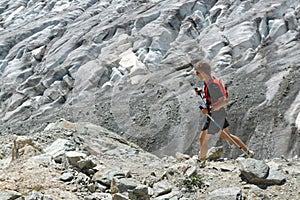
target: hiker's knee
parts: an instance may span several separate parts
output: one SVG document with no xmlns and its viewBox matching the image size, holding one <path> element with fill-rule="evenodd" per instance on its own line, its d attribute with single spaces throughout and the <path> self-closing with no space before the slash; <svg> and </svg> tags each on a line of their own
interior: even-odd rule
<svg viewBox="0 0 300 200">
<path fill-rule="evenodd" d="M 226 132 L 225 128 L 224 130 L 221 130 L 220 133 L 221 137 L 226 140 L 230 138 L 229 137 L 231 136 L 231 133 L 227 132 Z"/>
</svg>

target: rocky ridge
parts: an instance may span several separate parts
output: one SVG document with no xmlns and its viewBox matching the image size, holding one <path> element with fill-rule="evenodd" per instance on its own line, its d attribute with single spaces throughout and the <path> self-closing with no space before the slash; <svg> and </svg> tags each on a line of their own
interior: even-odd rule
<svg viewBox="0 0 300 200">
<path fill-rule="evenodd" d="M 159 156 L 172 155 L 176 152 L 186 153 L 193 156 L 198 150 L 197 140 L 203 118 L 197 109 L 198 99 L 194 94 L 190 83 L 200 85 L 191 72 L 188 64 L 204 58 L 212 64 L 214 73 L 228 83 L 231 103 L 228 107 L 231 130 L 244 140 L 251 149 L 257 150 L 257 158 L 267 159 L 283 155 L 291 158 L 300 154 L 299 141 L 300 118 L 299 87 L 300 74 L 299 59 L 299 29 L 300 9 L 298 0 L 248 0 L 242 1 L 220 0 L 172 0 L 168 1 L 150 0 L 103 0 L 99 1 L 57 0 L 42 1 L 38 0 L 2 0 L 0 7 L 0 129 L 5 136 L 13 133 L 29 135 L 42 130 L 50 123 L 62 118 L 72 121 L 88 121 L 111 130 L 137 144 L 146 150 Z M 227 157 L 238 157 L 239 151 L 216 138 L 211 145 L 223 145 L 226 150 Z"/>
<path fill-rule="evenodd" d="M 266 199 L 274 200 L 285 199 L 296 199 L 300 194 L 299 182 L 300 178 L 300 162 L 299 158 L 288 159 L 278 158 L 264 161 L 260 160 L 240 158 L 236 160 L 222 158 L 222 154 L 216 155 L 211 154 L 207 157 L 215 159 L 208 162 L 208 167 L 200 168 L 196 155 L 192 157 L 177 152 L 175 157 L 171 156 L 160 158 L 143 150 L 135 144 L 104 128 L 90 123 L 83 122 L 73 123 L 62 119 L 54 123 L 49 124 L 44 130 L 35 134 L 32 138 L 21 136 L 1 137 L 0 162 L 0 199 L 5 200 L 13 199 L 24 200 L 57 199 L 114 200 L 125 199 L 148 200 L 153 199 L 157 200 L 168 199 L 176 200 L 221 199 L 227 200 L 238 199 L 242 200 L 247 199 L 251 200 Z"/>
</svg>

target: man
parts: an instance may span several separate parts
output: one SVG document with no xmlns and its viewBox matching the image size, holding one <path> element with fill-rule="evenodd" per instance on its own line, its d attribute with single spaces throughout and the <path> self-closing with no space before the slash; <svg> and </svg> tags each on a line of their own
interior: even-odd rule
<svg viewBox="0 0 300 200">
<path fill-rule="evenodd" d="M 246 153 L 249 158 L 254 156 L 253 152 L 248 150 L 247 146 L 236 136 L 229 132 L 229 124 L 226 118 L 226 112 L 224 106 L 228 105 L 228 94 L 225 86 L 223 82 L 217 78 L 211 75 L 211 67 L 206 61 L 200 61 L 194 65 L 194 69 L 196 73 L 200 80 L 205 83 L 201 91 L 197 87 L 195 90 L 198 95 L 205 95 L 202 97 L 205 102 L 205 107 L 199 107 L 204 115 L 209 115 L 216 121 L 214 122 L 207 116 L 206 122 L 205 122 L 201 133 L 199 138 L 200 142 L 200 146 L 199 159 L 201 160 L 201 164 L 204 168 L 205 164 L 206 157 L 208 150 L 208 141 L 211 135 L 217 132 L 219 132 L 222 138 L 230 143 L 238 146 Z"/>
</svg>

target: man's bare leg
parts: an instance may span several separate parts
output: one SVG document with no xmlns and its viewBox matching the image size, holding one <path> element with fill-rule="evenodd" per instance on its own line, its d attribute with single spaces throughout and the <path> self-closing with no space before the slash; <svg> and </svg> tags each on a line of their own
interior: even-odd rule
<svg viewBox="0 0 300 200">
<path fill-rule="evenodd" d="M 239 146 L 243 151 L 247 151 L 248 149 L 246 145 L 242 142 L 240 138 L 234 135 L 230 132 L 228 127 L 223 130 L 225 131 L 221 130 L 220 133 L 221 137 L 227 141 L 231 144 L 235 144 L 235 143 L 239 145 Z M 234 141 L 234 142 L 232 141 L 233 139 Z"/>
<path fill-rule="evenodd" d="M 208 141 L 210 137 L 210 134 L 208 134 L 208 130 L 203 130 L 205 131 L 202 131 L 199 138 L 200 144 L 200 151 L 199 155 L 200 153 L 199 158 L 201 160 L 205 160 L 206 158 L 206 157 L 208 150 Z"/>
</svg>

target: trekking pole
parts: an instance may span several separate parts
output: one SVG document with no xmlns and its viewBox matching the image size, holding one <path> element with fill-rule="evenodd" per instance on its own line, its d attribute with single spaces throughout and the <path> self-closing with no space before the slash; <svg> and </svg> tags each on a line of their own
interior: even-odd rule
<svg viewBox="0 0 300 200">
<path fill-rule="evenodd" d="M 225 131 L 222 126 L 213 119 L 209 114 L 205 114 L 206 116 L 210 118 L 211 122 L 212 120 L 214 124 L 221 130 L 222 130 L 222 131 L 231 141 L 231 142 L 241 150 L 248 156 L 250 156 L 248 151 L 243 150 L 240 145 L 236 144 L 238 143 L 234 141 L 230 135 L 230 134 Z M 203 103 L 204 103 L 204 107 L 201 103 L 200 106 L 203 108 L 207 108 L 206 105 L 206 103 L 203 98 L 201 94 L 198 96 L 200 96 Z M 194 89 L 196 90 L 196 88 L 194 85 Z"/>
</svg>

